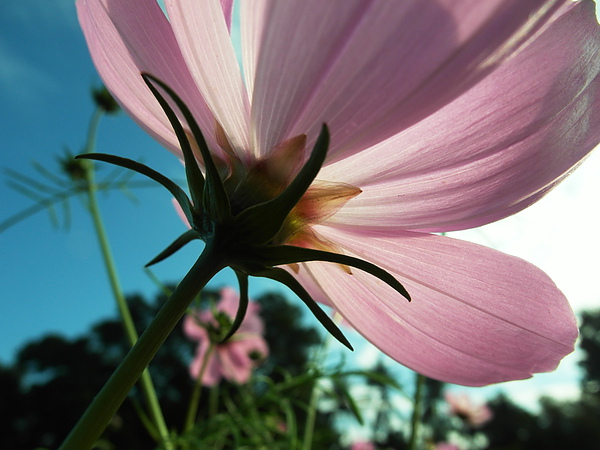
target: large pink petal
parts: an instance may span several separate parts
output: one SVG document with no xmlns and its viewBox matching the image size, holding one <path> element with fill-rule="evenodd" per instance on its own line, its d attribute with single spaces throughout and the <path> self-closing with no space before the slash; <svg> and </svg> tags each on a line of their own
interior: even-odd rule
<svg viewBox="0 0 600 450">
<path fill-rule="evenodd" d="M 390 271 L 408 290 L 412 297 L 410 303 L 377 279 L 356 269 L 350 276 L 334 264 L 308 263 L 309 269 L 335 307 L 361 334 L 391 357 L 420 373 L 443 381 L 474 386 L 529 377 L 534 373 L 553 370 L 564 356 L 571 352 L 578 333 L 575 318 L 564 295 L 541 270 L 524 261 L 481 246 L 440 236 L 417 233 L 389 233 L 353 234 L 317 227 L 321 234 L 349 251 Z"/>
<path fill-rule="evenodd" d="M 259 151 L 265 153 L 285 138 L 305 133 L 314 139 L 323 121 L 330 126 L 332 137 L 331 160 L 344 157 L 353 151 L 359 151 L 395 134 L 430 114 L 473 85 L 497 66 L 540 26 L 565 1 L 479 0 L 419 0 L 396 2 L 385 0 L 328 0 L 309 0 L 290 2 L 271 0 L 265 10 L 267 17 L 257 17 L 262 27 L 260 43 L 256 38 L 242 45 L 260 45 L 259 49 L 252 52 L 256 61 L 252 102 L 252 122 Z M 248 14 L 242 21 L 256 19 L 256 15 Z"/>
<path fill-rule="evenodd" d="M 253 0 L 249 2 L 247 1 L 240 2 L 241 16 L 243 18 L 240 22 L 242 44 L 242 49 L 243 70 L 247 88 L 251 98 L 254 85 L 254 80 L 262 32 L 264 27 L 264 23 L 268 18 L 267 8 L 270 7 L 269 0 Z"/>
<path fill-rule="evenodd" d="M 233 11 L 233 6 L 234 0 L 220 0 L 221 5 L 224 18 L 225 18 L 226 24 L 228 30 L 231 31 L 231 26 Z"/>
<path fill-rule="evenodd" d="M 324 168 L 319 176 L 332 181 L 343 181 L 362 187 L 363 193 L 348 202 L 330 221 L 340 226 L 367 228 L 423 229 L 445 231 L 474 227 L 503 218 L 528 206 L 545 194 L 583 159 L 600 142 L 600 32 L 591 3 L 585 2 L 575 6 L 516 57 L 508 62 L 467 93 L 437 113 L 403 133 L 345 160 Z"/>
<path fill-rule="evenodd" d="M 219 0 L 205 0 L 201 2 L 194 0 L 166 0 L 166 6 L 170 20 L 182 53 L 195 80 L 211 110 L 225 131 L 234 150 L 242 158 L 250 149 L 248 135 L 249 113 L 249 102 L 240 70 L 229 34 L 222 6 Z"/>
<path fill-rule="evenodd" d="M 177 92 L 190 108 L 202 129 L 208 131 L 207 136 L 208 142 L 213 142 L 215 121 L 195 84 L 184 61 L 169 23 L 156 1 L 110 0 L 77 0 L 77 7 L 79 20 L 96 67 L 104 83 L 130 116 L 151 135 L 177 155 L 181 155 L 178 142 L 162 109 L 143 81 L 140 72 L 148 72 L 161 79 Z"/>
</svg>

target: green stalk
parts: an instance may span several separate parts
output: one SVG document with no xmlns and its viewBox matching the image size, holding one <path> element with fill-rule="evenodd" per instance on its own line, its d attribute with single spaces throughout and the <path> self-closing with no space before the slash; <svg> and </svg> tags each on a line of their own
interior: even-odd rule
<svg viewBox="0 0 600 450">
<path fill-rule="evenodd" d="M 97 199 L 97 185 L 95 181 L 94 161 L 86 161 L 86 182 L 88 202 L 88 208 L 93 221 L 110 284 L 112 292 L 117 304 L 126 336 L 131 347 L 134 345 L 138 338 L 133 319 L 122 291 L 111 249 L 106 231 L 103 222 Z M 172 450 L 173 446 L 169 438 L 169 434 L 149 371 L 146 369 L 140 379 L 141 390 L 146 400 L 153 423 L 166 450 Z M 98 126 L 104 110 L 99 107 L 95 112 L 90 122 L 86 146 L 86 153 L 94 152 Z"/>
<path fill-rule="evenodd" d="M 186 433 L 191 431 L 196 421 L 199 403 L 202 390 L 202 379 L 208 365 L 208 363 L 212 354 L 215 349 L 215 343 L 211 342 L 204 356 L 202 363 L 194 388 L 188 407 L 183 431 Z"/>
<path fill-rule="evenodd" d="M 116 267 L 98 203 L 97 198 L 97 185 L 95 181 L 94 161 L 84 161 L 86 165 L 86 182 L 88 202 L 88 208 L 93 221 L 110 284 L 112 292 L 117 304 L 126 336 L 131 347 L 138 339 L 137 331 L 124 295 L 121 288 Z M 147 403 L 152 421 L 166 450 L 172 450 L 173 447 L 151 376 L 147 368 L 142 374 L 140 381 L 141 389 Z M 86 147 L 87 154 L 93 152 L 95 145 L 95 139 L 100 119 L 104 110 L 101 108 L 97 108 L 90 123 Z"/>
<path fill-rule="evenodd" d="M 306 425 L 304 432 L 302 450 L 309 450 L 312 448 L 312 444 L 317 408 L 317 404 L 320 397 L 321 391 L 318 386 L 314 386 L 312 391 L 308 410 L 307 414 Z"/>
<path fill-rule="evenodd" d="M 208 411 L 208 417 L 212 419 L 217 413 L 219 400 L 219 396 L 220 384 L 213 386 L 210 391 Z"/>
<path fill-rule="evenodd" d="M 415 385 L 414 406 L 411 424 L 411 432 L 408 449 L 411 450 L 416 450 L 418 447 L 418 437 L 421 420 L 422 412 L 423 388 L 426 377 L 416 372 Z"/>
<path fill-rule="evenodd" d="M 192 301 L 213 276 L 226 266 L 220 255 L 220 250 L 209 242 L 197 261 L 178 286 L 152 322 L 136 343 L 96 397 L 61 446 L 59 450 L 88 450 L 93 446 L 116 412 L 137 380 L 146 368 L 162 344 L 186 311 Z"/>
<path fill-rule="evenodd" d="M 312 443 L 316 418 L 318 402 L 322 392 L 318 385 L 317 381 L 312 390 L 307 413 L 307 416 L 302 445 L 302 450 L 310 450 L 312 447 Z M 328 333 L 323 343 L 315 355 L 314 359 L 317 366 L 321 365 L 326 355 L 330 342 L 332 339 L 332 334 Z M 333 322 L 337 324 L 341 323 L 342 317 L 339 313 L 335 312 L 333 319 Z"/>
</svg>

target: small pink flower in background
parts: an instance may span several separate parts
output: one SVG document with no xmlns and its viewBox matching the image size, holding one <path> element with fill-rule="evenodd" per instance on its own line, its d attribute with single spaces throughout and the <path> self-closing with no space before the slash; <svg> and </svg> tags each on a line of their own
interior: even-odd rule
<svg viewBox="0 0 600 450">
<path fill-rule="evenodd" d="M 465 422 L 474 427 L 479 427 L 492 419 L 493 414 L 489 407 L 485 404 L 475 404 L 466 393 L 455 394 L 457 393 L 445 392 L 445 399 L 450 408 L 449 413 L 458 416 Z"/>
<path fill-rule="evenodd" d="M 462 450 L 457 445 L 444 442 L 440 442 L 435 445 L 435 450 Z"/>
<path fill-rule="evenodd" d="M 214 343 L 215 347 L 205 364 L 204 361 L 210 345 L 210 333 L 207 328 L 219 326 L 211 310 L 193 311 L 184 318 L 184 331 L 188 338 L 199 341 L 198 348 L 195 357 L 190 366 L 190 374 L 194 379 L 198 378 L 202 365 L 207 364 L 202 379 L 202 384 L 206 386 L 213 386 L 219 383 L 222 378 L 241 384 L 246 383 L 249 379 L 253 370 L 259 362 L 267 357 L 269 352 L 267 344 L 263 337 L 263 324 L 259 314 L 259 304 L 250 301 L 245 317 L 240 327 L 232 337 L 224 343 Z M 225 288 L 220 291 L 221 297 L 215 311 L 225 313 L 233 321 L 237 312 L 239 301 L 239 295 L 231 288 Z"/>
<path fill-rule="evenodd" d="M 314 182 L 291 214 L 275 244 L 300 246 L 358 257 L 387 270 L 409 290 L 412 303 L 368 273 L 325 262 L 298 263 L 286 268 L 316 300 L 334 307 L 355 329 L 386 354 L 421 374 L 448 382 L 474 386 L 529 377 L 534 373 L 554 370 L 563 357 L 572 352 L 578 332 L 575 318 L 564 295 L 546 274 L 527 262 L 491 249 L 436 234 L 475 227 L 503 219 L 535 203 L 579 165 L 600 140 L 600 35 L 592 1 L 550 0 L 354 0 L 253 0 L 240 2 L 242 71 L 230 35 L 233 0 L 166 0 L 167 17 L 155 0 L 77 0 L 78 15 L 93 59 L 106 86 L 125 109 L 150 134 L 181 158 L 179 143 L 168 120 L 139 73 L 148 72 L 170 86 L 190 108 L 230 186 L 246 185 L 234 193 L 244 208 L 283 190 L 306 160 L 324 122 L 332 135 L 326 160 Z"/>
<path fill-rule="evenodd" d="M 350 446 L 350 450 L 376 450 L 376 447 L 372 442 L 368 441 L 359 441 L 354 443 Z"/>
</svg>

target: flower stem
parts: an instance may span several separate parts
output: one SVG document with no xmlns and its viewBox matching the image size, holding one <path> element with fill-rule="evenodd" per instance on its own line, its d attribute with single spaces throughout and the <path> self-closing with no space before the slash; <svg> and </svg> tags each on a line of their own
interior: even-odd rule
<svg viewBox="0 0 600 450">
<path fill-rule="evenodd" d="M 204 356 L 200 370 L 190 399 L 183 431 L 186 433 L 191 431 L 196 421 L 198 407 L 202 390 L 202 378 L 208 366 L 209 361 L 215 348 L 215 343 L 211 342 Z"/>
<path fill-rule="evenodd" d="M 63 443 L 59 450 L 87 450 L 92 447 L 122 403 L 133 386 L 170 333 L 186 311 L 192 301 L 211 278 L 222 269 L 225 265 L 220 249 L 209 242 L 196 262 L 175 290 L 171 296 L 110 378 L 88 408 L 75 427 Z"/>
<path fill-rule="evenodd" d="M 304 450 L 311 450 L 317 411 L 317 406 L 322 392 L 317 380 L 312 390 L 307 415 L 303 439 L 302 448 Z M 326 355 L 332 336 L 329 333 L 316 353 L 314 359 L 316 365 L 320 366 Z M 335 311 L 333 319 L 334 323 L 339 324 L 342 320 L 342 316 Z"/>
<path fill-rule="evenodd" d="M 310 450 L 312 447 L 312 443 L 317 411 L 317 404 L 320 397 L 321 391 L 320 387 L 318 385 L 314 385 L 312 390 L 307 415 L 306 422 L 306 426 L 304 432 L 303 443 L 302 450 Z"/>
<path fill-rule="evenodd" d="M 112 292 L 118 307 L 125 333 L 130 345 L 134 345 L 138 338 L 137 331 L 127 303 L 121 288 L 119 278 L 97 199 L 97 185 L 95 181 L 94 161 L 84 161 L 87 163 L 85 172 L 88 204 L 88 209 L 92 218 L 109 280 Z M 168 431 L 151 376 L 147 368 L 142 374 L 140 380 L 141 389 L 146 400 L 153 423 L 156 428 L 165 449 L 172 450 L 173 446 L 170 440 Z M 89 154 L 94 150 L 98 125 L 104 111 L 102 108 L 97 108 L 90 122 L 86 146 L 86 150 Z"/>
<path fill-rule="evenodd" d="M 411 424 L 411 432 L 408 450 L 416 450 L 418 447 L 418 437 L 421 421 L 421 414 L 423 394 L 423 388 L 426 377 L 416 372 L 415 383 L 414 406 Z"/>
<path fill-rule="evenodd" d="M 220 384 L 217 384 L 211 388 L 210 393 L 209 399 L 208 416 L 209 418 L 213 418 L 216 416 L 219 404 L 219 396 Z"/>
</svg>

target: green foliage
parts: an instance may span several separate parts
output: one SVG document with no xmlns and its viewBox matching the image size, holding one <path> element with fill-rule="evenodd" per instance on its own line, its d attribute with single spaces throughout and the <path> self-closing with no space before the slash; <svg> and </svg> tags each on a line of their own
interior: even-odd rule
<svg viewBox="0 0 600 450">
<path fill-rule="evenodd" d="M 189 377 L 188 367 L 195 350 L 195 343 L 186 339 L 181 326 L 177 327 L 153 360 L 150 368 L 164 415 L 179 448 L 260 448 L 287 449 L 300 448 L 312 392 L 321 379 L 329 378 L 334 388 L 326 394 L 338 406 L 329 412 L 317 412 L 313 448 L 340 448 L 340 436 L 335 427 L 336 415 L 346 412 L 355 417 L 360 417 L 360 410 L 350 395 L 348 387 L 350 380 L 369 379 L 386 387 L 395 383 L 386 375 L 367 372 L 341 372 L 339 367 L 324 371 L 311 365 L 310 358 L 314 346 L 321 343 L 321 337 L 313 327 L 306 325 L 301 309 L 278 294 L 267 294 L 259 299 L 266 332 L 265 338 L 270 346 L 270 356 L 247 385 L 224 382 L 212 389 L 204 388 L 199 406 L 197 427 L 185 435 L 178 435 L 185 420 L 186 407 L 195 382 Z M 5 419 L 2 423 L 6 428 L 0 435 L 0 448 L 54 448 L 60 443 L 129 349 L 119 319 L 100 321 L 86 334 L 75 339 L 67 339 L 58 335 L 50 335 L 25 345 L 19 353 L 13 367 L 0 367 L 0 377 L 4 383 L 0 401 L 0 413 Z M 136 386 L 114 418 L 102 437 L 102 448 L 147 449 L 156 448 L 155 431 L 148 420 L 144 398 Z M 137 329 L 141 331 L 147 326 L 166 299 L 166 294 L 159 294 L 151 304 L 136 294 L 127 299 Z M 203 304 L 218 294 L 208 291 L 202 294 Z"/>
<path fill-rule="evenodd" d="M 582 313 L 581 328 L 581 339 L 580 346 L 585 354 L 580 364 L 584 371 L 583 383 L 582 387 L 586 395 L 599 397 L 600 393 L 600 310 L 590 311 Z"/>
<path fill-rule="evenodd" d="M 600 393 L 598 388 L 600 381 L 600 310 L 582 313 L 580 347 L 584 355 L 580 363 L 583 370 L 580 398 L 576 400 L 562 401 L 549 398 L 540 399 L 539 412 L 535 413 L 524 410 L 504 397 L 499 397 L 490 404 L 494 413 L 494 419 L 483 428 L 489 440 L 491 450 L 517 450 L 534 449 L 559 450 L 570 448 L 581 450 L 594 450 L 600 448 L 600 428 L 598 422 L 600 415 Z"/>
<path fill-rule="evenodd" d="M 364 405 L 352 395 L 352 386 L 363 384 L 380 400 L 377 412 L 367 425 L 372 428 L 374 441 L 379 449 L 407 449 L 405 430 L 397 429 L 398 419 L 405 420 L 411 411 L 399 412 L 393 397 L 397 391 L 408 397 L 386 367 L 380 364 L 370 370 L 347 370 L 343 362 L 333 365 L 315 366 L 311 358 L 322 339 L 315 328 L 306 325 L 302 308 L 289 302 L 281 295 L 270 293 L 258 299 L 265 324 L 265 336 L 270 348 L 270 356 L 245 386 L 223 381 L 218 387 L 202 389 L 197 425 L 189 432 L 182 435 L 187 403 L 195 385 L 187 369 L 195 350 L 195 343 L 186 339 L 181 326 L 177 327 L 156 356 L 150 367 L 161 405 L 177 449 L 300 449 L 313 391 L 317 387 L 327 407 L 317 411 L 311 448 L 342 449 L 345 426 L 359 424 L 365 415 Z M 120 321 L 112 319 L 99 322 L 86 334 L 75 339 L 67 339 L 58 335 L 50 335 L 24 345 L 12 367 L 0 366 L 0 417 L 3 428 L 0 433 L 0 448 L 56 448 L 128 350 Z M 600 312 L 588 312 L 583 315 L 581 347 L 584 353 L 581 365 L 584 370 L 581 399 L 570 401 L 542 399 L 538 413 L 531 413 L 501 395 L 490 403 L 495 417 L 481 428 L 474 428 L 454 417 L 447 417 L 439 407 L 444 384 L 431 380 L 425 382 L 423 401 L 423 428 L 428 446 L 443 441 L 452 433 L 462 435 L 467 448 L 487 448 L 493 450 L 557 449 L 574 448 L 584 450 L 600 448 L 600 428 L 596 425 L 600 412 L 600 397 L 593 387 L 598 381 Z M 156 433 L 147 417 L 145 401 L 138 389 L 134 388 L 102 437 L 96 448 L 133 450 L 158 448 Z M 166 294 L 159 294 L 151 304 L 138 295 L 127 297 L 138 330 L 144 330 L 166 299 Z M 218 293 L 206 290 L 199 301 L 206 306 Z"/>
</svg>

